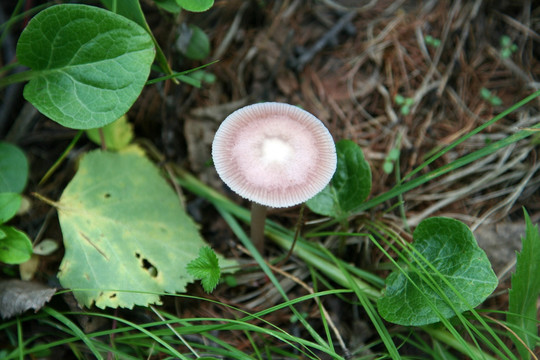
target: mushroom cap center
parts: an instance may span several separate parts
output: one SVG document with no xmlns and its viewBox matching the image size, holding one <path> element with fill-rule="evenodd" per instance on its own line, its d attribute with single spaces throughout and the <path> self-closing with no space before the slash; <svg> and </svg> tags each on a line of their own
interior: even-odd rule
<svg viewBox="0 0 540 360">
<path fill-rule="evenodd" d="M 289 188 L 309 181 L 310 177 L 314 176 L 313 172 L 317 167 L 317 160 L 318 148 L 311 133 L 302 125 L 284 116 L 271 116 L 264 119 L 259 119 L 236 129 L 235 142 L 231 150 L 231 159 L 246 182 L 251 183 L 254 187 L 273 191 L 285 191 Z"/>
<path fill-rule="evenodd" d="M 275 163 L 282 164 L 288 161 L 291 156 L 293 152 L 293 148 L 285 141 L 279 138 L 268 138 L 263 141 L 261 154 L 262 156 L 262 161 L 267 164 L 270 163 Z"/>
</svg>

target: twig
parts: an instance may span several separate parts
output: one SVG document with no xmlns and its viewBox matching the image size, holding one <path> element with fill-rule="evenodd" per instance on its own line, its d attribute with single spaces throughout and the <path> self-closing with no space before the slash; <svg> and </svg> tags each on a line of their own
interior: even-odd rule
<svg viewBox="0 0 540 360">
<path fill-rule="evenodd" d="M 314 45 L 293 61 L 293 66 L 297 71 L 301 71 L 308 62 L 312 60 L 313 57 L 325 47 L 333 42 L 338 34 L 343 30 L 348 23 L 350 23 L 356 14 L 356 12 L 348 12 L 340 18 L 336 24 L 317 41 Z"/>
</svg>

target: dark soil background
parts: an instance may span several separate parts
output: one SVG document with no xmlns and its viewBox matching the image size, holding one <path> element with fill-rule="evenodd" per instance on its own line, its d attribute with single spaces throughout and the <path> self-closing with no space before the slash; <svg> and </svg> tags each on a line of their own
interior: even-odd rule
<svg viewBox="0 0 540 360">
<path fill-rule="evenodd" d="M 204 182 L 232 197 L 209 164 L 212 137 L 223 118 L 241 106 L 262 101 L 278 101 L 299 105 L 324 121 L 336 141 L 349 138 L 361 146 L 373 172 L 372 197 L 388 190 L 396 183 L 396 176 L 383 173 L 382 166 L 389 151 L 399 143 L 401 174 L 406 174 L 423 163 L 433 150 L 446 146 L 540 88 L 540 3 L 532 1 L 334 1 L 330 0 L 216 1 L 213 9 L 201 14 L 183 13 L 176 17 L 157 8 L 153 2 L 141 1 L 148 22 L 174 70 L 181 71 L 219 60 L 204 70 L 216 76 L 216 81 L 198 88 L 168 81 L 148 86 L 128 114 L 139 140 L 151 142 L 167 160 L 188 169 Z M 510 273 L 524 228 L 522 207 L 527 209 L 534 223 L 540 222 L 540 175 L 537 154 L 540 136 L 535 135 L 411 191 L 404 195 L 406 215 L 412 228 L 426 217 L 436 215 L 450 216 L 469 224 L 489 256 L 501 281 L 500 289 L 485 305 L 491 309 L 507 310 L 506 295 Z M 20 145 L 30 161 L 30 177 L 26 192 L 32 204 L 29 211 L 12 222 L 37 242 L 49 237 L 61 243 L 62 239 L 54 209 L 30 196 L 33 191 L 57 200 L 73 175 L 78 155 L 95 147 L 84 135 L 56 173 L 41 186 L 38 182 L 66 148 L 77 132 L 48 120 L 22 98 L 23 84 L 16 84 L 0 91 L 0 138 Z M 484 131 L 466 140 L 423 171 L 434 169 L 539 122 L 540 101 L 536 99 Z M 239 285 L 233 288 L 220 287 L 211 295 L 204 295 L 197 284 L 189 290 L 250 311 L 270 306 L 282 300 L 262 273 L 252 272 L 238 276 Z M 209 204 L 186 193 L 189 213 L 201 224 L 202 235 L 219 251 L 247 259 L 232 233 Z M 373 339 L 374 332 L 362 311 L 336 297 L 326 304 L 349 350 L 356 350 Z M 183 24 L 196 24 L 209 36 L 212 48 L 210 57 L 200 62 L 184 59 L 176 44 Z M 228 316 L 222 308 L 208 304 L 166 299 L 166 308 L 190 316 Z M 62 251 L 40 258 L 30 276 L 36 281 L 55 285 L 55 275 L 62 256 Z M 370 246 L 353 246 L 345 259 L 371 269 L 385 258 Z M 364 216 L 379 217 L 399 232 L 405 231 L 394 201 L 380 205 Z M 2 40 L 1 66 L 14 62 L 16 41 L 27 20 L 15 24 Z M 270 217 L 292 228 L 298 219 L 298 208 L 271 212 Z M 293 258 L 283 270 L 308 283 L 310 278 L 305 265 Z M 267 320 L 293 333 L 297 331 L 286 312 L 274 312 Z M 518 48 L 508 59 L 501 56 L 501 36 L 508 36 Z M 410 112 L 404 116 L 394 99 L 397 94 L 414 99 Z M 495 107 L 479 95 L 483 87 L 502 100 L 502 105 Z M 7 20 L 17 2 L 2 1 L 0 24 Z M 240 333 L 227 341 L 249 352 L 250 342 Z M 285 277 L 291 295 L 306 295 L 305 289 Z M 18 267 L 1 265 L 4 278 L 20 276 Z M 130 318 L 147 317 L 144 309 L 120 313 Z M 320 313 L 315 304 L 302 310 L 317 319 Z M 284 250 L 269 245 L 267 257 L 279 256 Z M 425 42 L 427 34 L 441 41 L 437 48 Z M 66 297 L 54 300 L 56 306 L 65 307 Z M 353 219 L 350 231 L 362 231 Z M 306 222 L 318 217 L 308 213 Z M 92 328 L 111 324 L 99 323 Z"/>
</svg>

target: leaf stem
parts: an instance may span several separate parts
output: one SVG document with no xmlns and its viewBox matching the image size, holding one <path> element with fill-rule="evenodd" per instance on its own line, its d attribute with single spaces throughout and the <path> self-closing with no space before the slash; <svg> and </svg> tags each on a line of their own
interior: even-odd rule
<svg viewBox="0 0 540 360">
<path fill-rule="evenodd" d="M 31 70 L 27 70 L 27 71 L 20 72 L 12 74 L 6 77 L 0 79 L 0 89 L 1 89 L 15 83 L 27 81 L 31 79 L 35 76 L 35 72 Z"/>
<path fill-rule="evenodd" d="M 81 136 L 83 132 L 81 129 L 75 136 L 68 146 L 61 155 L 49 169 L 42 178 L 39 182 L 38 185 L 42 185 L 54 172 L 57 169 L 73 148 Z"/>
<path fill-rule="evenodd" d="M 53 207 L 58 209 L 60 207 L 60 203 L 54 201 L 49 199 L 42 195 L 36 192 L 33 192 L 32 195 L 42 201 Z"/>
</svg>

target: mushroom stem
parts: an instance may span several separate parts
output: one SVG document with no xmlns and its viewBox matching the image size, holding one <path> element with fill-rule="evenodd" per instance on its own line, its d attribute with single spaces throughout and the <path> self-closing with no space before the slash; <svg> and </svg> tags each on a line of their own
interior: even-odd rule
<svg viewBox="0 0 540 360">
<path fill-rule="evenodd" d="M 256 248 L 259 253 L 262 253 L 264 249 L 264 230 L 266 218 L 267 206 L 259 204 L 255 202 L 252 202 L 251 213 L 251 238 L 252 242 Z"/>
</svg>

